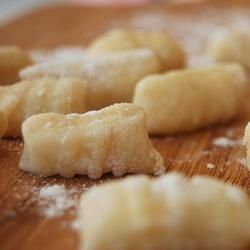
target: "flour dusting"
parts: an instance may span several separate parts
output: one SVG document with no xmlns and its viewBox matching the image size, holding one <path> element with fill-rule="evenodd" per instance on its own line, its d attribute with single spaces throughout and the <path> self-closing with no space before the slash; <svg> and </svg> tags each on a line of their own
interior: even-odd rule
<svg viewBox="0 0 250 250">
<path fill-rule="evenodd" d="M 247 167 L 247 163 L 245 158 L 239 158 L 241 159 L 237 159 L 237 160 L 242 166 Z"/>
<path fill-rule="evenodd" d="M 242 145 L 243 143 L 242 139 L 237 139 L 237 140 L 226 138 L 228 137 L 221 137 L 214 139 L 212 143 L 214 145 L 220 147 L 233 147 L 238 145 Z"/>
<path fill-rule="evenodd" d="M 215 165 L 211 163 L 207 163 L 207 168 L 210 169 L 214 169 L 215 167 Z"/>
<path fill-rule="evenodd" d="M 39 192 L 39 199 L 40 197 L 39 204 L 41 205 L 41 209 L 40 210 L 42 214 L 48 217 L 54 217 L 61 216 L 65 211 L 65 210 L 76 207 L 76 200 L 74 197 L 75 192 L 76 194 L 76 190 L 74 189 L 67 190 L 64 185 L 60 185 L 56 184 L 55 185 L 47 186 L 42 187 Z"/>
</svg>

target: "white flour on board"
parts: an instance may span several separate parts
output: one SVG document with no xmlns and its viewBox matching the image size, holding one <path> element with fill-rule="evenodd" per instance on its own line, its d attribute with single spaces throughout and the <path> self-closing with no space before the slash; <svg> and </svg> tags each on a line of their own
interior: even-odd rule
<svg viewBox="0 0 250 250">
<path fill-rule="evenodd" d="M 207 167 L 208 169 L 212 169 L 216 167 L 215 165 L 211 163 L 207 163 Z"/>
<path fill-rule="evenodd" d="M 55 185 L 50 185 L 42 187 L 39 192 L 39 200 L 40 210 L 42 214 L 48 217 L 55 217 L 60 216 L 67 210 L 71 208 L 75 208 L 77 206 L 77 202 L 75 198 L 74 199 L 74 194 L 76 194 L 77 190 L 73 188 L 74 189 L 71 189 L 67 190 L 64 185 L 63 185 L 53 184 Z"/>
<path fill-rule="evenodd" d="M 247 167 L 247 163 L 245 158 L 241 158 L 237 160 L 243 167 Z"/>
<path fill-rule="evenodd" d="M 214 139 L 212 142 L 212 144 L 218 147 L 233 147 L 238 145 L 242 145 L 243 143 L 242 139 L 236 139 L 236 140 L 225 137 L 221 137 Z"/>
</svg>

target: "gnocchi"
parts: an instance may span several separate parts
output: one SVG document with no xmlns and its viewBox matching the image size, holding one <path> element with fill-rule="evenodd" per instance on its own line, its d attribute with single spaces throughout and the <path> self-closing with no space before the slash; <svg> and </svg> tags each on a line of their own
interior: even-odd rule
<svg viewBox="0 0 250 250">
<path fill-rule="evenodd" d="M 247 152 L 246 163 L 248 169 L 250 172 L 250 123 L 248 123 L 245 129 L 244 139 L 244 143 L 246 147 Z"/>
<path fill-rule="evenodd" d="M 40 79 L 25 81 L 12 85 L 0 87 L 0 108 L 4 113 L 8 121 L 8 128 L 5 136 L 21 136 L 21 126 L 24 120 L 32 115 L 40 113 L 48 112 L 69 113 L 74 112 L 81 113 L 86 111 L 85 106 L 85 101 L 86 87 L 85 82 L 77 79 L 67 78 L 57 80 L 52 78 L 43 78 L 45 79 Z"/>
<path fill-rule="evenodd" d="M 0 46 L 0 85 L 3 85 L 12 84 L 18 81 L 19 79 L 19 71 L 32 63 L 32 62 L 28 54 L 24 51 L 17 47 L 11 46 Z"/>
<path fill-rule="evenodd" d="M 89 190 L 82 196 L 80 212 L 82 225 L 81 230 L 81 249 L 88 250 L 138 250 L 152 249 L 163 250 L 232 250 L 245 249 L 250 243 L 250 202 L 246 193 L 236 187 L 205 177 L 194 177 L 190 180 L 180 174 L 172 173 L 153 180 L 144 176 L 131 177 L 100 185 Z"/>
<path fill-rule="evenodd" d="M 216 60 L 218 61 L 222 61 L 237 62 L 248 68 L 250 68 L 250 33 L 249 29 L 237 29 L 233 28 L 235 29 L 229 30 L 218 31 L 218 32 L 210 43 L 208 47 L 208 51 L 211 56 Z"/>
<path fill-rule="evenodd" d="M 185 63 L 185 54 L 181 47 L 176 43 L 176 41 L 164 32 L 158 31 L 132 31 L 119 29 L 110 31 L 103 35 L 99 37 L 91 43 L 89 47 L 89 51 L 94 52 L 116 52 L 124 50 L 131 50 L 141 48 L 146 48 L 150 49 L 155 52 L 159 60 L 161 67 L 161 71 L 164 71 L 172 69 L 180 68 L 184 67 Z"/>
<path fill-rule="evenodd" d="M 246 76 L 242 67 L 237 64 L 230 64 L 226 65 L 218 65 L 201 68 L 173 71 L 166 74 L 150 76 L 143 79 L 136 86 L 133 103 L 142 107 L 146 111 L 148 129 L 150 134 L 173 134 L 191 131 L 208 126 L 213 124 L 227 122 L 236 116 L 241 110 L 246 82 Z"/>
<path fill-rule="evenodd" d="M 88 94 L 86 97 L 86 105 L 89 110 L 96 110 L 115 103 L 127 102 L 131 102 L 135 86 L 138 81 L 148 75 L 159 72 L 159 65 L 156 57 L 152 51 L 143 49 L 145 50 L 141 50 L 128 52 L 123 52 L 115 54 L 99 56 L 90 55 L 82 58 L 81 60 L 76 59 L 61 61 L 56 61 L 38 64 L 30 67 L 21 72 L 21 79 L 34 79 L 39 77 L 50 76 L 59 78 L 63 76 L 74 77 L 78 77 L 87 81 L 88 85 Z"/>
<path fill-rule="evenodd" d="M 91 111 L 81 115 L 75 114 L 71 114 L 65 115 L 53 113 L 36 115 L 26 120 L 23 124 L 22 129 L 24 141 L 24 149 L 20 164 L 21 169 L 44 176 L 60 175 L 67 178 L 72 177 L 77 174 L 86 175 L 94 179 L 100 178 L 105 173 L 112 172 L 114 176 L 122 176 L 127 173 L 139 173 L 158 174 L 163 173 L 165 169 L 162 157 L 152 146 L 147 134 L 145 114 L 143 110 L 135 105 L 131 104 L 116 104 L 97 111 Z"/>
</svg>

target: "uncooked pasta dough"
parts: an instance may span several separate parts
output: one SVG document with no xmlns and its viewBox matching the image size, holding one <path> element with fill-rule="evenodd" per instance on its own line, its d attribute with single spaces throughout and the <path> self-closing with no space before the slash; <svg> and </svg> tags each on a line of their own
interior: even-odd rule
<svg viewBox="0 0 250 250">
<path fill-rule="evenodd" d="M 235 29 L 228 30 L 218 31 L 215 36 L 210 42 L 208 49 L 209 54 L 216 60 L 218 61 L 222 61 L 237 62 L 249 68 L 250 68 L 250 33 L 249 29 L 240 29 L 233 28 Z"/>
<path fill-rule="evenodd" d="M 17 47 L 11 46 L 0 46 L 0 85 L 3 85 L 12 84 L 18 81 L 19 79 L 19 71 L 32 63 L 28 53 L 22 50 Z"/>
<path fill-rule="evenodd" d="M 122 176 L 127 173 L 138 173 L 158 174 L 163 173 L 165 169 L 162 157 L 152 146 L 147 133 L 145 114 L 141 108 L 132 104 L 116 104 L 97 111 L 91 111 L 81 115 L 77 114 L 71 114 L 65 115 L 52 113 L 36 115 L 26 120 L 23 124 L 22 130 L 24 141 L 24 149 L 20 164 L 21 169 L 44 176 L 60 175 L 64 177 L 72 177 L 77 174 L 86 175 L 95 179 L 100 178 L 104 173 L 112 172 L 114 176 Z"/>
<path fill-rule="evenodd" d="M 173 71 L 165 74 L 146 77 L 137 84 L 134 97 L 134 103 L 142 107 L 146 111 L 148 129 L 151 134 L 172 134 L 191 131 L 214 124 L 226 122 L 230 120 L 240 113 L 242 105 L 245 85 L 246 85 L 246 78 L 244 70 L 237 64 L 229 64 L 227 65 L 218 65 L 202 68 Z"/>
<path fill-rule="evenodd" d="M 246 193 L 236 187 L 205 177 L 195 177 L 189 179 L 175 172 L 156 179 L 151 179 L 144 176 L 132 177 L 100 185 L 91 189 L 82 196 L 80 212 L 82 224 L 81 228 L 82 250 L 146 250 L 150 249 L 165 250 L 233 250 L 245 249 L 250 243 L 250 202 Z"/>
<path fill-rule="evenodd" d="M 81 59 L 63 60 L 43 63 L 32 66 L 22 71 L 21 74 L 22 79 L 34 79 L 40 77 L 52 76 L 58 78 L 67 76 L 74 77 L 78 77 L 87 81 L 88 85 L 88 93 L 86 97 L 86 103 L 88 110 L 96 110 L 115 103 L 127 102 L 131 102 L 135 86 L 137 82 L 146 76 L 159 72 L 159 64 L 155 55 L 152 51 L 145 49 L 125 52 L 107 55 L 89 55 Z"/>
<path fill-rule="evenodd" d="M 86 85 L 85 82 L 78 79 L 66 78 L 57 80 L 50 78 L 43 78 L 45 79 L 28 80 L 12 85 L 0 87 L 0 108 L 4 113 L 8 121 L 8 128 L 5 136 L 21 136 L 21 125 L 24 120 L 34 114 L 50 112 L 67 113 L 82 113 L 86 111 L 85 106 Z"/>
<path fill-rule="evenodd" d="M 96 53 L 105 52 L 116 52 L 124 50 L 131 50 L 141 48 L 148 48 L 155 52 L 160 62 L 161 68 L 163 72 L 167 70 L 180 68 L 184 67 L 185 63 L 185 56 L 184 52 L 174 39 L 169 36 L 166 32 L 156 31 L 133 31 L 118 29 L 120 30 L 113 30 L 106 33 L 99 37 L 90 44 L 89 50 L 92 52 L 98 52 Z"/>
<path fill-rule="evenodd" d="M 250 170 L 250 123 L 248 123 L 245 129 L 244 142 L 244 143 L 246 147 L 247 153 L 246 162 L 249 172 Z"/>
</svg>

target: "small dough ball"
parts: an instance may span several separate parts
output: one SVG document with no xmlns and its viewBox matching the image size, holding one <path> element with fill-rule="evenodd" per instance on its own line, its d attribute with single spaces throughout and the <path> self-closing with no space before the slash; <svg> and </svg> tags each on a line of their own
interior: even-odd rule
<svg viewBox="0 0 250 250">
<path fill-rule="evenodd" d="M 24 149 L 20 164 L 20 168 L 24 170 L 44 176 L 60 175 L 67 178 L 72 177 L 77 174 L 86 175 L 94 179 L 100 178 L 105 173 L 112 172 L 114 176 L 120 177 L 127 173 L 137 173 L 158 174 L 163 173 L 165 169 L 162 157 L 152 146 L 147 133 L 145 114 L 141 108 L 132 104 L 116 104 L 97 111 L 91 111 L 81 115 L 73 114 L 65 115 L 52 113 L 36 115 L 26 120 L 23 124 L 22 130 L 24 141 Z"/>
<path fill-rule="evenodd" d="M 13 46 L 0 46 L 0 85 L 3 85 L 12 84 L 18 81 L 19 79 L 19 71 L 24 68 L 31 64 L 32 62 L 28 54 L 24 51 L 17 47 Z"/>
<path fill-rule="evenodd" d="M 228 30 L 218 31 L 218 32 L 210 43 L 208 49 L 209 54 L 216 60 L 219 61 L 237 62 L 248 68 L 250 68 L 250 30 L 248 29 L 231 29 L 233 30 Z"/>
<path fill-rule="evenodd" d="M 244 99 L 244 90 L 246 83 L 246 76 L 242 67 L 237 64 L 229 64 L 227 65 L 218 65 L 201 68 L 173 71 L 167 74 L 157 75 L 147 77 L 139 82 L 136 87 L 134 97 L 134 103 L 140 106 L 145 110 L 147 117 L 147 123 L 150 134 L 173 134 L 191 131 L 214 124 L 227 122 L 236 116 L 241 110 Z"/>
<path fill-rule="evenodd" d="M 2 110 L 7 118 L 8 122 L 8 129 L 5 136 L 21 136 L 21 126 L 24 120 L 34 114 L 50 112 L 67 113 L 82 113 L 86 111 L 85 104 L 86 85 L 85 82 L 78 79 L 68 78 L 57 79 L 49 78 L 43 78 L 45 79 L 28 80 L 12 85 L 0 87 L 0 110 Z"/>
<path fill-rule="evenodd" d="M 146 76 L 156 73 L 160 73 L 158 61 L 154 53 L 147 49 L 138 50 L 106 55 L 89 55 L 80 59 L 76 59 L 50 62 L 38 64 L 30 67 L 22 71 L 20 75 L 22 79 L 34 79 L 39 77 L 52 76 L 58 78 L 62 76 L 73 77 L 77 77 L 87 81 L 88 85 L 88 94 L 86 97 L 86 105 L 89 110 L 96 110 L 115 103 L 127 102 L 131 102 L 133 95 L 135 86 L 137 82 Z"/>
<path fill-rule="evenodd" d="M 82 225 L 81 230 L 82 250 L 136 250 L 140 249 L 179 250 L 187 249 L 192 250 L 236 250 L 243 249 L 250 244 L 250 202 L 246 193 L 236 187 L 205 177 L 195 177 L 189 179 L 175 172 L 156 179 L 151 179 L 144 176 L 130 177 L 97 186 L 82 195 L 80 212 Z"/>
<path fill-rule="evenodd" d="M 0 138 L 6 133 L 8 124 L 7 120 L 3 112 L 1 110 L 0 113 Z"/>
<path fill-rule="evenodd" d="M 250 123 L 248 123 L 245 129 L 244 142 L 244 143 L 246 147 L 247 153 L 246 162 L 248 170 L 250 171 Z"/>
<path fill-rule="evenodd" d="M 92 52 L 117 52 L 123 50 L 129 50 L 141 48 L 146 48 L 150 49 L 155 52 L 160 62 L 161 66 L 161 71 L 165 71 L 167 70 L 181 68 L 185 66 L 185 54 L 181 47 L 177 43 L 174 39 L 170 37 L 167 33 L 159 31 L 132 31 L 119 29 L 110 31 L 99 37 L 90 44 L 89 49 Z"/>
</svg>

